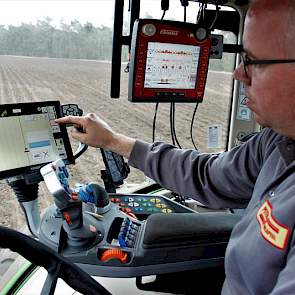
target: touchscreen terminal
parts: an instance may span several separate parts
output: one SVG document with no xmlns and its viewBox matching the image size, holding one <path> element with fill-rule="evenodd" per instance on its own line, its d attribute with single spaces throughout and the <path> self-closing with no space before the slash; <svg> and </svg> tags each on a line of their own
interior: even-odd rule
<svg viewBox="0 0 295 295">
<path fill-rule="evenodd" d="M 211 39 L 209 34 L 206 29 L 194 24 L 171 21 L 162 21 L 150 19 L 142 19 L 135 22 L 132 38 L 131 47 L 131 54 L 128 93 L 129 100 L 133 102 L 202 102 L 204 94 L 209 62 L 211 46 Z"/>
<path fill-rule="evenodd" d="M 72 151 L 67 133 L 66 126 L 55 123 L 55 119 L 61 116 L 60 105 L 60 101 L 47 101 L 43 102 L 24 103 L 14 104 L 8 104 L 0 105 L 0 178 L 5 178 L 34 171 L 46 164 L 61 158 L 68 164 L 74 163 Z"/>
<path fill-rule="evenodd" d="M 200 46 L 154 42 L 148 42 L 146 66 L 145 71 L 144 88 L 179 89 L 195 89 L 197 75 L 198 63 L 200 51 Z"/>
</svg>

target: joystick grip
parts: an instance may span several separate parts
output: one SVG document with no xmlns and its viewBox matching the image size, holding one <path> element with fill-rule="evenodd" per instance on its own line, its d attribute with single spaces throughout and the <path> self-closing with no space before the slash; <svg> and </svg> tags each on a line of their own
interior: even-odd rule
<svg viewBox="0 0 295 295">
<path fill-rule="evenodd" d="M 102 208 L 106 207 L 109 203 L 109 197 L 105 189 L 96 183 L 89 183 L 86 189 L 88 193 L 92 193 L 94 198 L 94 203 L 97 208 Z"/>
</svg>

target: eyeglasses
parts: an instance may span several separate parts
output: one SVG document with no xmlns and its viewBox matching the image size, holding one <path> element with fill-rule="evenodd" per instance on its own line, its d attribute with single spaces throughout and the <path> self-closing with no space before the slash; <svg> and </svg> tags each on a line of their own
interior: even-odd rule
<svg viewBox="0 0 295 295">
<path fill-rule="evenodd" d="M 248 72 L 248 66 L 251 65 L 263 65 L 276 64 L 295 63 L 295 59 L 273 59 L 275 60 L 269 59 L 260 59 L 262 60 L 256 59 L 251 59 L 246 52 L 241 52 L 241 56 L 244 69 L 244 70 L 246 77 L 249 77 Z"/>
</svg>

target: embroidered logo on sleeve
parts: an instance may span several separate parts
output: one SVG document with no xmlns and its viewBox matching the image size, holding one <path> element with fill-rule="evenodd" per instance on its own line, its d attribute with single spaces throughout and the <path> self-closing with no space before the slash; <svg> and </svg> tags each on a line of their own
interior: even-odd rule
<svg viewBox="0 0 295 295">
<path fill-rule="evenodd" d="M 280 249 L 285 249 L 289 235 L 290 235 L 290 229 L 287 227 L 279 223 L 272 214 L 272 206 L 269 201 L 270 200 L 266 200 L 266 201 L 260 208 L 257 213 L 257 219 L 260 225 L 260 228 L 261 234 L 265 240 L 272 244 L 274 246 Z"/>
</svg>

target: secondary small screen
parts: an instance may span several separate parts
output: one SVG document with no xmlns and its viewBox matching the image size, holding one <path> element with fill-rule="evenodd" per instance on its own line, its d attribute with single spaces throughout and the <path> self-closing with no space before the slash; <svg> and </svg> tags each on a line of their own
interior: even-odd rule
<svg viewBox="0 0 295 295">
<path fill-rule="evenodd" d="M 180 89 L 195 89 L 196 83 L 200 51 L 200 47 L 198 46 L 178 44 L 154 42 L 149 42 L 148 45 L 146 62 L 144 86 L 146 88 Z"/>
<path fill-rule="evenodd" d="M 13 109 L 14 115 L 5 117 L 5 113 L 0 119 L 0 172 L 12 169 L 31 166 L 50 162 L 59 158 L 66 159 L 67 157 L 65 147 L 59 125 L 53 121 L 57 116 L 54 106 L 43 106 L 37 108 L 36 113 L 21 115 L 22 110 L 17 108 Z"/>
</svg>

